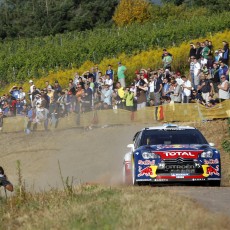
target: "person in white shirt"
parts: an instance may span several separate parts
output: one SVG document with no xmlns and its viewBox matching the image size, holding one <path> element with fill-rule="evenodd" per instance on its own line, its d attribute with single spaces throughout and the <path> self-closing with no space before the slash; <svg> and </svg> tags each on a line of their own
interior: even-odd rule
<svg viewBox="0 0 230 230">
<path fill-rule="evenodd" d="M 191 95 L 192 85 L 190 81 L 188 80 L 186 76 L 182 76 L 183 84 L 182 83 L 183 93 L 183 103 L 189 103 L 189 100 Z"/>
<path fill-rule="evenodd" d="M 30 87 L 29 90 L 29 94 L 28 92 L 31 102 L 32 105 L 33 97 L 32 99 L 32 94 L 34 90 L 34 85 L 33 80 L 29 80 Z"/>
<path fill-rule="evenodd" d="M 201 66 L 199 62 L 197 60 L 195 56 L 194 58 L 194 65 L 193 67 L 194 71 L 193 69 L 194 73 L 194 79 L 192 79 L 192 85 L 195 90 L 197 90 L 197 88 L 199 84 L 200 80 Z"/>
<path fill-rule="evenodd" d="M 104 85 L 108 85 L 110 90 L 114 89 L 113 88 L 113 80 L 111 79 L 109 74 L 106 74 L 106 78 L 104 83 L 106 84 Z"/>
<path fill-rule="evenodd" d="M 225 100 L 230 99 L 230 84 L 227 80 L 225 75 L 222 75 L 220 79 L 221 79 L 221 83 L 218 85 L 219 93 L 219 97 L 220 101 L 224 101 Z"/>
</svg>

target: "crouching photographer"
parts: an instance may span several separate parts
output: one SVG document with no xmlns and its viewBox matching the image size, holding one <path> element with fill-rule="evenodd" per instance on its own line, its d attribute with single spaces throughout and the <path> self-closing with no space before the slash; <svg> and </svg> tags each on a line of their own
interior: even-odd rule
<svg viewBox="0 0 230 230">
<path fill-rule="evenodd" d="M 7 190 L 11 192 L 13 192 L 13 186 L 10 181 L 8 181 L 7 177 L 4 173 L 4 169 L 0 166 L 0 187 L 2 186 Z"/>
</svg>

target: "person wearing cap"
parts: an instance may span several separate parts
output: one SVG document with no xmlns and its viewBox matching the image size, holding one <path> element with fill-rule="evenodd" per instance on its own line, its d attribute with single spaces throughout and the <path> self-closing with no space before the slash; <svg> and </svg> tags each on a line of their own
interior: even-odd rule
<svg viewBox="0 0 230 230">
<path fill-rule="evenodd" d="M 125 80 L 126 76 L 125 74 L 127 70 L 126 66 L 122 65 L 122 63 L 120 62 L 118 62 L 118 68 L 117 72 L 118 80 L 123 88 L 124 86 L 125 88 L 126 84 Z"/>
<path fill-rule="evenodd" d="M 5 174 L 4 170 L 2 166 L 0 166 L 0 186 L 2 186 L 7 190 L 11 192 L 13 192 L 14 189 L 12 183 L 10 182 Z"/>
<path fill-rule="evenodd" d="M 11 95 L 13 97 L 17 100 L 19 96 L 19 92 L 20 94 L 18 87 L 17 86 L 13 86 L 9 91 L 9 92 Z"/>
<path fill-rule="evenodd" d="M 219 91 L 218 92 L 219 99 L 221 102 L 225 100 L 230 99 L 230 84 L 228 80 L 227 80 L 225 75 L 222 75 L 220 79 L 221 79 L 221 83 L 218 86 Z"/>
<path fill-rule="evenodd" d="M 219 51 L 217 50 L 215 50 L 214 55 L 214 62 L 219 62 L 221 57 L 220 58 Z"/>
</svg>

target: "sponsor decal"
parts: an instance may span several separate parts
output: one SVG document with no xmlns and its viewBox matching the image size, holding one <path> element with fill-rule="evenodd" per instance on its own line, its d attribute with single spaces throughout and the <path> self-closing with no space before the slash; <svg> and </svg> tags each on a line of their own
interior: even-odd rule
<svg viewBox="0 0 230 230">
<path fill-rule="evenodd" d="M 143 168 L 142 168 L 140 165 L 138 170 L 139 172 L 138 177 L 145 176 L 151 176 L 149 177 L 154 178 L 158 176 L 156 174 L 157 166 L 151 166 Z"/>
<path fill-rule="evenodd" d="M 217 159 L 212 159 L 206 160 L 205 158 L 204 163 L 205 164 L 219 164 L 219 160 Z"/>
<path fill-rule="evenodd" d="M 164 152 L 165 156 L 170 157 L 181 157 L 186 156 L 195 157 L 194 153 L 190 152 L 182 151 L 178 151 L 174 152 Z"/>
<path fill-rule="evenodd" d="M 184 170 L 195 169 L 195 165 L 165 165 L 165 169 L 170 170 L 175 169 L 180 170 Z"/>
<path fill-rule="evenodd" d="M 138 160 L 138 164 L 141 165 L 155 165 L 155 160 L 143 160 L 145 161 L 141 160 Z"/>
<path fill-rule="evenodd" d="M 211 176 L 213 175 L 220 176 L 219 170 L 219 166 L 218 165 L 215 167 L 213 167 L 209 165 L 202 165 L 202 166 L 204 173 L 202 175 L 205 177 Z"/>
<path fill-rule="evenodd" d="M 183 177 L 190 175 L 188 174 L 173 174 L 172 172 L 171 176 L 173 176 L 177 178 L 185 178 Z"/>
<path fill-rule="evenodd" d="M 160 182 L 168 181 L 168 179 L 156 179 L 153 181 Z"/>
</svg>

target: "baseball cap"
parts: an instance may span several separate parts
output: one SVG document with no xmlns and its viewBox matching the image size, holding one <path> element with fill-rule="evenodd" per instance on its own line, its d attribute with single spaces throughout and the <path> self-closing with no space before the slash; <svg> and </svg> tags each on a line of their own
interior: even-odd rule
<svg viewBox="0 0 230 230">
<path fill-rule="evenodd" d="M 29 80 L 29 83 L 33 83 L 33 80 Z"/>
</svg>

